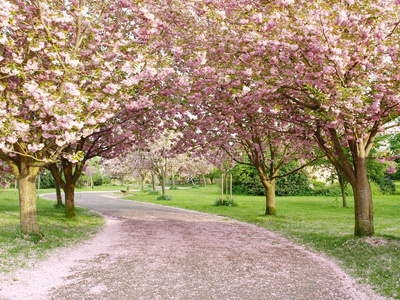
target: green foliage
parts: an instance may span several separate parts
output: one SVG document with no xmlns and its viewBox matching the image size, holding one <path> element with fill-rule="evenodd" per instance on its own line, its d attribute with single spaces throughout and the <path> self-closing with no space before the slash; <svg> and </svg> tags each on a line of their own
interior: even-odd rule
<svg viewBox="0 0 400 300">
<path fill-rule="evenodd" d="M 102 180 L 102 184 L 104 185 L 108 185 L 111 184 L 111 177 L 107 175 L 101 175 Z"/>
<path fill-rule="evenodd" d="M 308 177 L 302 170 L 298 172 L 294 173 L 276 180 L 276 185 L 275 187 L 277 196 L 298 196 L 309 195 L 312 190 L 309 186 L 310 184 Z M 289 168 L 282 168 L 282 173 L 288 172 L 293 168 L 287 167 Z"/>
<path fill-rule="evenodd" d="M 229 199 L 223 199 L 219 198 L 215 200 L 214 205 L 217 206 L 226 206 L 230 207 L 230 206 L 234 207 L 238 206 L 238 205 L 233 198 L 232 200 Z"/>
<path fill-rule="evenodd" d="M 258 195 L 265 195 L 265 189 L 255 168 L 247 165 L 236 165 L 232 172 L 233 176 L 233 193 L 237 194 Z M 302 195 L 309 195 L 312 191 L 309 186 L 310 183 L 308 177 L 304 171 L 300 171 L 278 179 L 277 178 L 275 187 L 277 196 Z M 281 169 L 280 174 L 284 174 L 296 168 L 296 164 L 289 164 Z"/>
<path fill-rule="evenodd" d="M 178 190 L 178 188 L 176 187 L 170 187 L 169 190 Z"/>
<path fill-rule="evenodd" d="M 50 171 L 46 170 L 44 170 L 40 175 L 40 187 L 41 189 L 54 188 L 55 188 L 55 181 Z M 38 188 L 38 179 L 39 177 L 37 177 L 36 184 L 36 188 Z"/>
<path fill-rule="evenodd" d="M 215 178 L 221 178 L 222 173 L 223 172 L 219 169 L 216 168 L 211 171 L 211 172 L 206 175 L 205 176 L 205 177 L 210 179 L 212 183 Z"/>
<path fill-rule="evenodd" d="M 96 175 L 95 173 L 92 177 L 94 187 L 95 186 L 101 186 L 103 183 L 103 179 L 101 175 L 101 174 L 96 173 Z"/>
<path fill-rule="evenodd" d="M 389 195 L 394 193 L 396 189 L 394 184 L 392 180 L 388 177 L 371 177 L 370 183 L 372 184 L 376 184 L 379 187 L 381 194 L 385 195 Z"/>
<path fill-rule="evenodd" d="M 237 164 L 232 171 L 232 176 L 233 186 L 232 190 L 234 194 L 260 195 L 265 195 L 265 190 L 261 182 L 258 174 L 255 168 L 251 166 L 241 164 Z"/>
<path fill-rule="evenodd" d="M 337 182 L 331 185 L 328 185 L 325 183 L 317 181 L 313 181 L 312 184 L 315 188 L 311 190 L 309 194 L 315 196 L 332 196 L 336 197 L 341 196 L 341 190 L 339 182 L 338 184 Z M 345 190 L 346 191 L 346 195 L 349 195 L 351 188 L 350 189 L 348 185 Z M 352 190 L 351 193 L 352 195 Z"/>
<path fill-rule="evenodd" d="M 391 179 L 388 176 L 386 172 L 386 166 L 385 164 L 380 162 L 375 159 L 369 159 L 367 162 L 368 178 L 369 176 L 370 183 L 374 182 L 375 184 L 379 186 L 381 193 L 385 195 L 393 194 L 395 191 L 395 186 Z M 393 177 L 396 177 L 395 173 Z"/>
<path fill-rule="evenodd" d="M 156 200 L 172 200 L 172 196 L 170 195 L 161 195 L 157 197 Z"/>
<path fill-rule="evenodd" d="M 390 146 L 390 150 L 394 152 L 392 153 L 399 154 L 400 154 L 400 134 L 393 134 L 395 135 L 391 135 L 388 139 Z M 397 180 L 399 180 L 400 178 L 400 168 L 397 168 L 397 172 L 394 174 L 390 174 L 390 178 Z M 400 159 L 398 158 L 394 161 L 398 164 L 400 164 Z"/>
</svg>

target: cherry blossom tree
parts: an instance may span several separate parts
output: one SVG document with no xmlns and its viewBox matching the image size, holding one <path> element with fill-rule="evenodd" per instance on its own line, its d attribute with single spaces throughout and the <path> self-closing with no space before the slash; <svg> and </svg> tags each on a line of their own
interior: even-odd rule
<svg viewBox="0 0 400 300">
<path fill-rule="evenodd" d="M 0 162 L 0 186 L 2 186 L 4 188 L 8 188 L 12 182 L 13 183 L 16 180 L 14 175 L 10 169 L 10 168 L 5 162 L 1 161 Z"/>
<path fill-rule="evenodd" d="M 209 173 L 215 167 L 204 157 L 193 156 L 185 155 L 179 155 L 175 163 L 178 169 L 177 174 L 182 177 L 190 178 L 192 182 L 193 186 L 195 186 L 193 179 L 198 176 L 202 176 L 204 187 L 206 184 L 205 175 Z"/>
<path fill-rule="evenodd" d="M 0 137 L 0 159 L 8 163 L 18 181 L 21 211 L 21 229 L 22 233 L 39 232 L 36 215 L 35 179 L 40 167 L 56 162 L 58 157 L 71 143 L 75 143 L 98 130 L 100 124 L 104 123 L 113 116 L 117 110 L 134 108 L 139 104 L 149 102 L 148 95 L 132 92 L 132 87 L 138 84 L 142 78 L 150 78 L 155 75 L 151 65 L 151 59 L 147 57 L 151 47 L 146 44 L 146 38 L 158 31 L 159 23 L 146 9 L 142 9 L 134 2 L 122 0 L 102 1 L 46 1 L 42 0 L 20 1 L 2 1 L 0 3 L 0 50 L 1 54 L 0 69 L 0 121 L 2 133 Z M 79 157 L 73 152 L 67 155 L 73 161 Z"/>
<path fill-rule="evenodd" d="M 111 177 L 112 178 L 118 178 L 123 186 L 125 182 L 125 180 L 128 176 L 132 175 L 132 168 L 127 164 L 126 163 L 123 158 L 119 157 L 114 157 L 116 158 L 106 160 L 101 164 L 102 168 L 102 173 Z"/>
<path fill-rule="evenodd" d="M 293 113 L 293 108 L 288 107 L 283 113 L 279 108 L 279 102 L 267 102 L 268 91 L 258 88 L 259 84 L 257 80 L 258 72 L 251 70 L 259 65 L 255 63 L 250 64 L 243 58 L 239 59 L 241 54 L 246 53 L 246 49 L 238 49 L 239 45 L 248 43 L 238 34 L 226 35 L 223 20 L 216 8 L 198 5 L 182 11 L 178 0 L 167 9 L 172 10 L 169 29 L 176 33 L 173 48 L 169 45 L 171 57 L 175 59 L 174 67 L 179 70 L 169 83 L 173 89 L 160 91 L 174 100 L 168 103 L 174 107 L 180 106 L 181 114 L 175 119 L 185 125 L 180 127 L 184 135 L 178 147 L 185 149 L 189 147 L 201 147 L 205 153 L 212 148 L 220 148 L 227 152 L 236 162 L 250 164 L 256 168 L 266 193 L 266 214 L 275 214 L 275 180 L 299 170 L 320 157 L 312 146 L 313 141 L 311 136 L 296 128 L 301 119 L 294 125 L 285 118 Z M 298 169 L 285 174 L 279 173 L 282 166 L 294 158 L 300 162 Z M 234 14 L 238 13 L 243 8 L 237 3 L 238 7 Z M 230 48 L 226 50 L 225 43 L 229 43 Z M 218 2 L 222 7 L 228 3 Z M 190 26 L 186 26 L 184 22 L 189 22 Z M 224 43 L 221 43 L 221 32 Z"/>
<path fill-rule="evenodd" d="M 135 110 L 125 111 L 120 112 L 114 117 L 101 126 L 97 132 L 84 138 L 82 138 L 76 143 L 70 145 L 65 149 L 66 153 L 60 157 L 60 164 L 50 164 L 47 168 L 51 170 L 52 174 L 56 181 L 64 191 L 65 195 L 66 211 L 66 217 L 71 218 L 75 216 L 74 203 L 74 196 L 75 186 L 81 175 L 88 161 L 95 157 L 100 157 L 106 159 L 111 159 L 118 156 L 121 159 L 115 161 L 119 163 L 126 162 L 124 157 L 131 148 L 133 144 L 139 144 L 147 135 L 151 135 L 151 131 L 153 124 L 152 114 L 149 107 L 139 107 Z M 71 159 L 69 153 L 76 153 L 80 155 L 76 160 Z M 112 168 L 108 168 L 108 172 L 113 173 Z M 124 166 L 123 170 L 127 169 Z"/>
<path fill-rule="evenodd" d="M 308 130 L 312 130 L 314 137 L 322 151 L 352 186 L 354 192 L 355 214 L 355 235 L 370 235 L 374 234 L 372 195 L 367 176 L 367 160 L 373 147 L 377 133 L 386 131 L 384 126 L 399 116 L 400 109 L 399 80 L 399 48 L 400 34 L 398 26 L 400 21 L 398 1 L 365 2 L 367 1 L 337 2 L 322 1 L 308 2 L 304 1 L 299 5 L 281 4 L 269 18 L 270 24 L 269 32 L 274 38 L 274 46 L 270 37 L 266 45 L 270 54 L 269 68 L 271 76 L 267 79 L 286 104 L 296 108 L 296 117 L 302 119 Z"/>
<path fill-rule="evenodd" d="M 172 140 L 174 135 L 171 133 L 165 132 L 165 134 L 158 137 L 156 141 L 148 146 L 148 156 L 150 168 L 153 173 L 160 179 L 162 191 L 162 195 L 166 195 L 166 179 L 170 172 L 170 161 L 168 161 L 176 155 L 172 150 L 173 144 Z"/>
<path fill-rule="evenodd" d="M 264 106 L 263 111 L 286 113 L 286 119 L 307 144 L 312 137 L 330 161 L 353 187 L 355 208 L 355 234 L 360 236 L 374 234 L 372 197 L 367 175 L 367 161 L 377 133 L 386 131 L 384 126 L 399 116 L 399 13 L 399 2 L 395 0 L 374 2 L 361 0 L 347 1 L 286 1 L 231 1 L 199 2 L 185 6 L 186 1 L 175 1 L 168 7 L 170 11 L 169 28 L 176 33 L 174 43 L 170 48 L 183 75 L 176 81 L 189 92 L 196 90 L 196 85 L 200 82 L 204 92 L 219 101 L 214 84 L 217 79 L 225 84 L 223 92 L 230 91 L 253 95 L 249 101 Z M 197 99 L 193 94 L 194 101 L 203 102 L 202 94 Z M 205 77 L 205 85 L 199 76 Z"/>
<path fill-rule="evenodd" d="M 149 158 L 148 157 L 147 152 L 142 150 L 143 149 L 137 149 L 127 155 L 127 159 L 126 159 L 130 165 L 132 169 L 133 175 L 139 177 L 141 182 L 141 187 L 143 191 L 145 188 L 145 183 L 149 176 L 151 167 Z"/>
</svg>

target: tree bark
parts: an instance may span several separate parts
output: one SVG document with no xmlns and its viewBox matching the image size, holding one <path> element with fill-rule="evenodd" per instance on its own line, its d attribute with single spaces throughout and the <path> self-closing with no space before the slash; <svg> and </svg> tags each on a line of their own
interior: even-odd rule
<svg viewBox="0 0 400 300">
<path fill-rule="evenodd" d="M 62 204 L 62 199 L 60 186 L 58 182 L 57 181 L 56 179 L 55 181 L 56 194 L 57 202 L 57 206 L 62 206 L 63 202 Z"/>
<path fill-rule="evenodd" d="M 352 185 L 354 196 L 355 220 L 355 236 L 371 236 L 374 234 L 373 217 L 373 211 L 372 196 L 371 187 L 369 181 L 367 177 L 367 171 L 366 158 L 362 157 L 357 158 L 356 171 L 356 181 Z"/>
<path fill-rule="evenodd" d="M 18 180 L 18 184 L 20 207 L 20 219 L 21 231 L 23 234 L 34 233 L 39 234 L 39 229 L 37 221 L 36 194 L 36 189 L 35 185 L 36 177 L 38 173 L 39 169 L 38 167 L 31 167 L 27 165 L 24 158 L 21 159 Z"/>
<path fill-rule="evenodd" d="M 263 167 L 259 165 L 255 165 L 256 168 L 262 184 L 264 186 L 266 197 L 266 210 L 265 214 L 268 215 L 274 215 L 276 214 L 275 195 L 275 179 L 269 179 Z"/>
<path fill-rule="evenodd" d="M 141 182 L 142 190 L 145 190 L 145 179 L 143 176 Z"/>
<path fill-rule="evenodd" d="M 64 191 L 65 199 L 65 216 L 68 218 L 75 218 L 74 194 L 75 186 L 82 173 L 83 168 L 87 160 L 84 160 L 79 163 L 72 163 L 65 159 L 61 158 L 62 166 L 61 172 L 58 168 L 55 164 L 48 166 L 48 168 L 52 172 L 53 176 L 60 186 Z M 64 177 L 63 179 L 60 173 L 63 172 Z"/>
<path fill-rule="evenodd" d="M 165 175 L 162 175 L 161 178 L 162 194 L 163 195 L 165 195 L 166 194 L 165 181 L 166 178 Z"/>
<path fill-rule="evenodd" d="M 274 215 L 276 214 L 275 195 L 275 179 L 271 180 L 262 180 L 262 183 L 265 189 L 266 197 L 266 215 Z"/>
<path fill-rule="evenodd" d="M 65 187 L 64 191 L 65 195 L 65 210 L 66 208 L 65 214 L 67 218 L 73 218 L 77 215 L 75 215 L 74 196 L 74 191 L 75 185 L 73 184 L 67 184 Z"/>
<path fill-rule="evenodd" d="M 223 204 L 224 198 L 224 177 L 222 173 L 221 178 L 221 201 Z"/>
<path fill-rule="evenodd" d="M 175 188 L 175 183 L 174 178 L 175 174 L 171 174 L 171 178 L 172 188 Z"/>
<path fill-rule="evenodd" d="M 345 191 L 346 183 L 344 177 L 340 174 L 338 174 L 338 177 L 341 190 L 342 197 L 342 201 L 344 209 L 346 206 L 347 208 L 347 201 Z"/>
<path fill-rule="evenodd" d="M 204 187 L 206 187 L 207 186 L 205 176 L 204 174 L 202 175 Z"/>
<path fill-rule="evenodd" d="M 228 199 L 228 173 L 226 173 L 225 180 L 225 189 L 226 191 L 225 190 L 226 199 Z"/>
<path fill-rule="evenodd" d="M 152 185 L 153 191 L 156 191 L 156 186 L 155 175 L 153 172 L 151 176 L 152 176 Z"/>
</svg>

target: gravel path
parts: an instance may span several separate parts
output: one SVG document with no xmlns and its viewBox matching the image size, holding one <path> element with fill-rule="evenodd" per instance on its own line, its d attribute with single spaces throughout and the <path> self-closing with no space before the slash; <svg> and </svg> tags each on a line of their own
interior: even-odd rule
<svg viewBox="0 0 400 300">
<path fill-rule="evenodd" d="M 34 269 L 19 270 L 13 273 L 0 275 L 0 299 L 25 300 L 68 299 L 164 299 L 302 299 L 335 299 L 385 299 L 374 294 L 370 289 L 358 285 L 332 262 L 314 254 L 265 229 L 220 217 L 150 204 L 118 199 L 111 193 L 102 192 L 77 193 L 76 204 L 99 212 L 105 215 L 108 221 L 107 226 L 94 238 L 75 248 L 61 249 L 53 253 L 48 260 L 38 263 Z"/>
</svg>

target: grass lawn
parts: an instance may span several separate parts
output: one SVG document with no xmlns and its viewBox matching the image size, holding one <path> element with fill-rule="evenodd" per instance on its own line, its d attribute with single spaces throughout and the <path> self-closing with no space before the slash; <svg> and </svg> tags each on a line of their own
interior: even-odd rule
<svg viewBox="0 0 400 300">
<path fill-rule="evenodd" d="M 17 190 L 11 189 L 3 191 L 0 195 L 0 272 L 8 272 L 16 268 L 33 266 L 38 259 L 45 258 L 48 251 L 58 247 L 72 245 L 90 237 L 100 229 L 105 223 L 104 219 L 98 215 L 86 209 L 76 208 L 77 219 L 65 219 L 65 209 L 54 207 L 55 202 L 50 200 L 40 199 L 37 202 L 38 224 L 42 236 L 34 235 L 22 235 L 20 231 L 19 202 L 18 194 Z M 54 192 L 54 190 L 42 190 L 42 192 Z"/>
<path fill-rule="evenodd" d="M 276 202 L 278 215 L 274 216 L 265 216 L 265 197 L 237 195 L 233 198 L 238 203 L 238 207 L 214 206 L 214 200 L 220 197 L 220 192 L 217 186 L 210 186 L 197 189 L 176 190 L 166 191 L 172 196 L 172 200 L 154 200 L 158 196 L 148 194 L 144 192 L 135 192 L 136 196 L 126 197 L 128 199 L 177 207 L 220 215 L 255 224 L 277 232 L 300 244 L 304 244 L 307 248 L 319 251 L 336 260 L 339 265 L 348 273 L 363 283 L 368 283 L 380 293 L 400 300 L 400 195 L 397 191 L 396 195 L 374 197 L 374 219 L 376 236 L 371 238 L 358 238 L 353 236 L 354 226 L 354 211 L 351 196 L 348 200 L 348 208 L 341 208 L 341 198 L 329 197 L 278 197 Z"/>
</svg>

